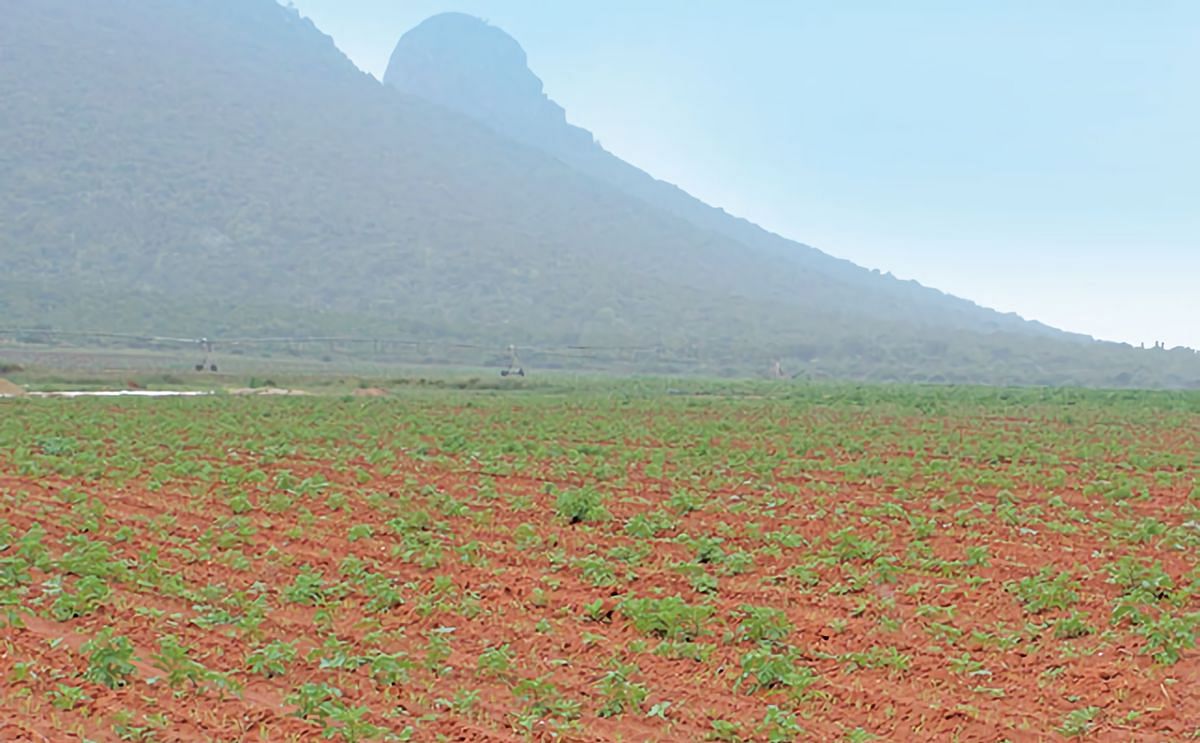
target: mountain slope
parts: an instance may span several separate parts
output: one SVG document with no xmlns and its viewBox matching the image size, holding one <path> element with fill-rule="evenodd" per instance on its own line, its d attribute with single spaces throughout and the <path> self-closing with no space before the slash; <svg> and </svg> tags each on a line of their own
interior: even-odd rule
<svg viewBox="0 0 1200 743">
<path fill-rule="evenodd" d="M 861 378 L 1054 383 L 1189 384 L 1198 378 L 1192 359 L 1043 336 L 1020 323 L 1000 333 L 982 333 L 900 293 L 875 302 L 872 291 L 798 261 L 782 249 L 772 254 L 642 198 L 537 147 L 524 145 L 448 107 L 387 88 L 357 70 L 313 24 L 270 0 L 37 1 L 7 8 L 0 29 L 0 173 L 0 314 L 5 324 L 208 336 L 341 333 L 487 345 L 594 346 L 654 345 L 700 372 L 758 373 L 779 357 L 790 371 Z"/>
<path fill-rule="evenodd" d="M 795 243 L 704 203 L 675 186 L 656 179 L 603 149 L 590 132 L 567 123 L 564 109 L 545 95 L 542 82 L 529 67 L 521 45 L 501 30 L 466 14 L 446 13 L 432 17 L 402 36 L 392 56 L 383 82 L 397 89 L 468 115 L 515 140 L 543 150 L 584 173 L 605 182 L 657 208 L 736 241 L 762 259 L 784 259 L 793 272 L 789 292 L 822 292 L 826 301 L 865 311 L 877 319 L 893 318 L 899 310 L 910 322 L 988 332 L 1000 330 L 1059 336 L 1066 335 L 1038 323 L 1027 322 L 1012 314 L 1001 314 L 925 287 L 867 270 L 803 244 Z"/>
<path fill-rule="evenodd" d="M 556 284 L 612 275 L 593 292 L 572 284 L 569 294 L 628 304 L 630 315 L 651 312 L 664 294 L 686 304 L 701 301 L 700 290 L 729 292 L 721 274 L 683 265 L 677 288 L 660 286 L 667 263 L 688 254 L 709 264 L 726 259 L 718 240 L 695 232 L 532 151 L 511 146 L 482 127 L 417 100 L 402 100 L 359 72 L 307 22 L 266 0 L 178 0 L 145 8 L 135 2 L 77 3 L 49 1 L 19 7 L 4 28 L 1 92 L 17 114 L 3 122 L 5 140 L 19 144 L 2 152 L 12 200 L 4 214 L 8 279 L 45 283 L 85 280 L 91 290 L 140 291 L 168 303 L 166 295 L 234 302 L 252 297 L 309 312 L 359 313 L 399 322 L 414 331 L 462 333 L 477 338 L 505 331 L 507 323 L 488 323 L 499 305 L 521 311 L 530 326 L 555 326 L 554 307 L 536 300 L 535 294 L 554 295 Z"/>
</svg>

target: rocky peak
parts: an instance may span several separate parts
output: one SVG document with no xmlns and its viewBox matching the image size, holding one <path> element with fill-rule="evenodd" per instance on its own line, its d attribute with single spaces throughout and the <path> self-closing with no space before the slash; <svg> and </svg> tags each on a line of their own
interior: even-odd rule
<svg viewBox="0 0 1200 743">
<path fill-rule="evenodd" d="M 543 83 L 529 68 L 526 54 L 518 42 L 504 31 L 477 18 L 459 13 L 445 13 L 428 19 L 401 38 L 392 56 L 384 81 L 396 89 L 471 116 L 507 136 L 552 152 L 564 154 L 595 146 L 591 133 L 567 123 L 564 109 L 545 95 Z"/>
</svg>

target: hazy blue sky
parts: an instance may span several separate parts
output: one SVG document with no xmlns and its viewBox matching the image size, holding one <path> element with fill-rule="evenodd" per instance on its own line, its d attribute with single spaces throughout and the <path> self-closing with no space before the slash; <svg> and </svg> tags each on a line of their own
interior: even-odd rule
<svg viewBox="0 0 1200 743">
<path fill-rule="evenodd" d="M 359 66 L 381 78 L 398 36 L 430 15 L 451 9 L 475 14 L 510 32 L 523 46 L 549 94 L 614 153 L 718 206 L 838 256 L 1051 324 L 1114 340 L 1200 347 L 1200 2 L 1193 0 L 1009 0 L 993 3 L 947 0 L 294 0 L 297 7 L 316 22 Z"/>
</svg>

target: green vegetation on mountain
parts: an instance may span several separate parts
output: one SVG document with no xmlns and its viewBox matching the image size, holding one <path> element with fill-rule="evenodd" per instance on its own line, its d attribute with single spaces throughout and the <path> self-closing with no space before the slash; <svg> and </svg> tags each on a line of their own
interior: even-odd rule
<svg viewBox="0 0 1200 743">
<path fill-rule="evenodd" d="M 0 315 L 4 325 L 206 336 L 340 333 L 490 345 L 591 346 L 652 345 L 710 372 L 758 373 L 780 358 L 787 372 L 875 379 L 1116 385 L 1199 385 L 1200 361 L 1193 352 L 1144 352 L 1069 335 L 864 270 L 736 221 L 621 162 L 568 129 L 563 144 L 543 150 L 420 90 L 399 92 L 358 71 L 313 24 L 270 0 L 170 0 L 166 2 L 37 0 L 7 7 L 0 31 L 0 266 Z"/>
</svg>

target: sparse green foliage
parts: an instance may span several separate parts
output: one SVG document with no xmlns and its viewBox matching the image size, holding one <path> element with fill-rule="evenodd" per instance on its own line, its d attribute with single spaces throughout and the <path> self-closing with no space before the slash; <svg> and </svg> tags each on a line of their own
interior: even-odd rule
<svg viewBox="0 0 1200 743">
<path fill-rule="evenodd" d="M 158 652 L 152 656 L 153 666 L 166 674 L 166 681 L 172 687 L 176 687 L 185 682 L 189 682 L 194 685 L 199 683 L 207 674 L 207 669 L 191 657 L 187 648 L 183 646 L 177 637 L 170 635 L 166 635 L 160 639 Z"/>
<path fill-rule="evenodd" d="M 597 684 L 597 692 L 604 701 L 597 714 L 601 717 L 611 717 L 640 710 L 649 692 L 645 686 L 630 679 L 638 671 L 635 667 L 615 662 L 611 670 L 606 673 Z"/>
<path fill-rule="evenodd" d="M 113 688 L 123 687 L 136 670 L 131 661 L 135 658 L 133 645 L 127 637 L 115 635 L 110 628 L 106 628 L 81 646 L 81 652 L 87 656 L 88 668 L 83 675 L 85 679 Z"/>
<path fill-rule="evenodd" d="M 1070 737 L 1081 737 L 1087 735 L 1094 727 L 1096 719 L 1101 711 L 1099 707 L 1090 706 L 1073 710 L 1066 715 L 1057 731 L 1063 735 Z"/>
<path fill-rule="evenodd" d="M 563 491 L 556 498 L 556 511 L 559 517 L 572 524 L 607 521 L 611 516 L 603 506 L 603 498 L 599 492 L 592 489 L 583 488 Z"/>
<path fill-rule="evenodd" d="M 661 599 L 638 598 L 621 601 L 619 612 L 640 632 L 672 640 L 694 640 L 706 633 L 706 624 L 715 611 L 711 605 L 691 605 L 678 596 Z"/>
<path fill-rule="evenodd" d="M 1035 575 L 1024 578 L 1017 582 L 1008 584 L 1009 590 L 1015 593 L 1022 602 L 1026 611 L 1031 614 L 1039 614 L 1058 609 L 1067 609 L 1077 601 L 1079 584 L 1068 571 L 1056 572 L 1050 567 L 1045 567 Z"/>
<path fill-rule="evenodd" d="M 596 384 L 596 393 L 539 395 L 540 380 L 511 393 L 479 393 L 397 381 L 386 400 L 329 397 L 0 402 L 0 499 L 0 625 L 6 635 L 4 689 L 8 706 L 56 733 L 147 740 L 191 724 L 231 741 L 248 735 L 236 710 L 282 700 L 297 735 L 337 740 L 430 739 L 457 734 L 573 741 L 631 729 L 670 740 L 863 740 L 893 737 L 899 720 L 919 720 L 931 704 L 965 723 L 1001 702 L 1022 705 L 1023 716 L 988 719 L 997 737 L 1094 736 L 1110 729 L 1153 739 L 1161 718 L 1138 700 L 1168 700 L 1187 712 L 1182 681 L 1200 630 L 1200 573 L 1186 558 L 1199 548 L 1200 501 L 1191 498 L 1196 443 L 1181 434 L 1200 425 L 1200 407 L 1186 394 L 1105 393 L 671 381 L 686 394 L 662 395 L 662 381 Z M 71 454 L 48 456 L 32 441 L 69 437 Z M 568 515 L 579 502 L 612 515 L 576 521 Z M 1121 685 L 1091 684 L 1091 667 L 1120 674 Z M 123 686 L 117 708 L 98 692 Z"/>
<path fill-rule="evenodd" d="M 296 659 L 297 651 L 295 644 L 276 640 L 251 652 L 246 659 L 246 665 L 252 673 L 270 678 L 286 675 L 289 665 Z"/>
<path fill-rule="evenodd" d="M 90 614 L 97 610 L 111 596 L 111 591 L 103 579 L 92 575 L 87 575 L 75 583 L 73 592 L 64 591 L 55 600 L 51 608 L 51 613 L 56 621 L 65 621 Z"/>
</svg>

